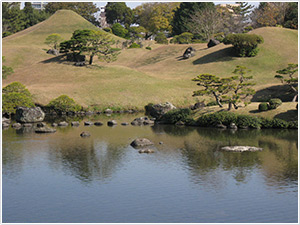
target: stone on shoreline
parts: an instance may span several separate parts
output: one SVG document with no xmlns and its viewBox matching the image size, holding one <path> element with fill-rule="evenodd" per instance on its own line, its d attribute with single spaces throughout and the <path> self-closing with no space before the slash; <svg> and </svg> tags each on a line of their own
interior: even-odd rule
<svg viewBox="0 0 300 225">
<path fill-rule="evenodd" d="M 151 141 L 145 138 L 139 138 L 135 139 L 134 141 L 132 141 L 130 145 L 135 148 L 137 148 L 147 146 L 154 145 Z"/>
<path fill-rule="evenodd" d="M 28 123 L 41 122 L 44 120 L 45 114 L 41 109 L 40 107 L 29 108 L 25 107 L 18 107 L 16 110 L 16 116 L 15 114 L 16 120 L 17 122 Z"/>
<path fill-rule="evenodd" d="M 115 120 L 111 120 L 107 122 L 108 127 L 109 126 L 113 126 L 118 124 L 117 123 Z"/>
<path fill-rule="evenodd" d="M 79 126 L 81 124 L 77 121 L 73 121 L 72 123 L 71 121 L 71 126 Z"/>
</svg>

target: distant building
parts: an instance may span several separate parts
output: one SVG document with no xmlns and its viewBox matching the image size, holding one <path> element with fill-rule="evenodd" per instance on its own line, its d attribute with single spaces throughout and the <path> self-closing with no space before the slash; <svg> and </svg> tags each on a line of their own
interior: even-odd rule
<svg viewBox="0 0 300 225">
<path fill-rule="evenodd" d="M 97 21 L 98 21 L 100 25 L 98 25 L 102 28 L 108 27 L 108 24 L 106 20 L 105 7 L 106 6 L 101 6 L 100 8 L 100 12 L 97 16 Z"/>
<path fill-rule="evenodd" d="M 32 8 L 40 10 L 44 10 L 46 5 L 49 3 L 47 2 L 32 2 Z"/>
</svg>

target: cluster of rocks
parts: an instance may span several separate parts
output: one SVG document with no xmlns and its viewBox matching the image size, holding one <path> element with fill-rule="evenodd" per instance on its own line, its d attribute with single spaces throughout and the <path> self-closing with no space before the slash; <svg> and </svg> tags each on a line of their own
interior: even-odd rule
<svg viewBox="0 0 300 225">
<path fill-rule="evenodd" d="M 142 153 L 153 153 L 156 152 L 152 149 L 148 147 L 150 146 L 152 146 L 155 144 L 149 140 L 145 138 L 138 138 L 133 141 L 132 141 L 130 145 L 134 148 L 140 150 L 137 152 Z"/>
<path fill-rule="evenodd" d="M 140 118 L 135 118 L 131 123 L 131 125 L 135 125 L 133 126 L 140 125 L 151 125 L 155 123 L 155 119 L 150 119 L 147 117 L 138 117 Z"/>
<path fill-rule="evenodd" d="M 97 114 L 104 114 L 109 115 L 115 113 L 121 114 L 124 113 L 128 113 L 130 114 L 139 112 L 139 111 L 134 109 L 126 110 L 115 110 L 107 109 L 103 111 L 86 111 L 68 112 L 63 112 L 57 113 L 57 112 L 47 108 L 46 106 L 44 109 L 47 113 L 47 114 L 54 115 L 61 115 L 72 116 L 76 115 L 83 116 L 89 116 Z"/>
</svg>

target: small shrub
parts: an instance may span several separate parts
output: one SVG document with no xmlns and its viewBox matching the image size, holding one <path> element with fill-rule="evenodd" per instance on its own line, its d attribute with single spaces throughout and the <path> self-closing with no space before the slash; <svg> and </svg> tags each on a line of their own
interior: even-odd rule
<svg viewBox="0 0 300 225">
<path fill-rule="evenodd" d="M 185 32 L 179 35 L 175 35 L 172 40 L 172 43 L 183 44 L 188 44 L 192 42 L 193 34 L 188 32 Z"/>
<path fill-rule="evenodd" d="M 164 33 L 158 33 L 156 37 L 155 36 L 155 41 L 159 44 L 168 44 L 168 41 Z"/>
<path fill-rule="evenodd" d="M 6 37 L 13 34 L 13 33 L 9 31 L 6 31 L 2 33 L 2 38 Z"/>
<path fill-rule="evenodd" d="M 141 48 L 141 46 L 140 45 L 136 43 L 132 43 L 129 47 L 130 48 Z"/>
<path fill-rule="evenodd" d="M 258 108 L 260 112 L 261 111 L 268 111 L 269 108 L 268 103 L 264 102 L 262 103 L 260 103 Z"/>
<path fill-rule="evenodd" d="M 273 128 L 273 119 L 265 118 L 261 118 L 261 127 L 264 128 Z"/>
<path fill-rule="evenodd" d="M 272 120 L 272 128 L 278 128 L 282 129 L 287 128 L 289 127 L 289 123 L 288 122 L 281 119 L 276 118 Z"/>
<path fill-rule="evenodd" d="M 149 47 L 147 47 L 144 49 L 151 50 L 152 50 L 152 48 L 148 46 Z"/>
<path fill-rule="evenodd" d="M 298 129 L 298 121 L 289 121 L 288 124 L 288 128 L 291 129 Z"/>
<path fill-rule="evenodd" d="M 263 43 L 263 39 L 261 36 L 254 34 L 228 34 L 223 41 L 224 44 L 229 45 L 227 44 L 232 44 L 238 56 L 243 57 L 253 57 L 253 56 L 257 55 L 258 51 L 258 47 L 257 49 L 258 44 L 259 44 Z"/>
<path fill-rule="evenodd" d="M 174 124 L 179 121 L 186 122 L 186 121 L 190 121 L 191 117 L 191 110 L 187 108 L 183 109 L 175 109 L 168 112 L 162 116 L 161 120 L 167 123 Z"/>
<path fill-rule="evenodd" d="M 218 112 L 210 114 L 206 114 L 198 118 L 197 123 L 199 126 L 210 127 L 208 126 L 213 126 L 216 124 L 221 123 L 227 126 L 231 124 L 229 123 L 236 123 L 237 117 L 237 115 L 236 114 L 225 111 L 221 111 L 223 112 Z"/>
<path fill-rule="evenodd" d="M 112 33 L 112 29 L 108 27 L 104 27 L 106 28 L 103 28 L 103 30 L 109 33 Z"/>
<path fill-rule="evenodd" d="M 272 98 L 274 99 L 270 99 L 269 102 L 269 109 L 275 109 L 279 107 L 282 103 L 282 101 L 281 100 L 277 98 Z"/>
<path fill-rule="evenodd" d="M 16 113 L 16 108 L 19 107 L 35 107 L 31 97 L 26 94 L 22 93 L 15 92 L 11 92 L 2 95 L 2 111 L 3 113 L 14 114 Z"/>
<path fill-rule="evenodd" d="M 251 26 L 247 26 L 246 28 L 245 26 L 243 33 L 247 33 L 252 30 L 253 30 L 253 27 Z"/>
<path fill-rule="evenodd" d="M 2 89 L 2 93 L 4 94 L 15 93 L 21 93 L 31 98 L 31 95 L 29 91 L 24 85 L 19 82 L 13 82 Z"/>
<path fill-rule="evenodd" d="M 77 104 L 74 100 L 66 95 L 62 95 L 57 98 L 49 102 L 50 103 L 46 106 L 53 110 L 57 112 L 57 113 L 68 112 L 76 112 L 81 110 L 82 108 L 81 106 Z"/>
<path fill-rule="evenodd" d="M 258 118 L 253 116 L 245 115 L 239 115 L 238 114 L 237 119 L 236 125 L 239 127 L 246 127 L 258 129 L 261 127 L 261 120 Z"/>
</svg>

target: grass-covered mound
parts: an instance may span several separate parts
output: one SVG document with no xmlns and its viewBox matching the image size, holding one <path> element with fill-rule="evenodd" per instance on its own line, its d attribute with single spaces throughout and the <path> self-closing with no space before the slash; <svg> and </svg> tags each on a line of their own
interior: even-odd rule
<svg viewBox="0 0 300 225">
<path fill-rule="evenodd" d="M 85 107 L 97 104 L 100 108 L 110 105 L 127 108 L 134 107 L 140 109 L 149 102 L 159 103 L 168 101 L 178 106 L 187 106 L 196 102 L 196 99 L 191 96 L 198 87 L 190 80 L 201 73 L 208 73 L 217 75 L 221 77 L 228 77 L 237 65 L 244 66 L 252 70 L 251 74 L 257 84 L 254 88 L 258 90 L 281 83 L 273 77 L 276 71 L 285 67 L 289 63 L 296 63 L 298 59 L 298 31 L 282 28 L 265 27 L 250 32 L 264 37 L 264 43 L 259 46 L 260 50 L 257 56 L 249 58 L 240 58 L 233 55 L 230 47 L 221 44 L 208 49 L 206 44 L 181 44 L 163 45 L 150 43 L 151 51 L 144 48 L 149 45 L 147 44 L 142 48 L 123 49 L 115 62 L 108 64 L 95 61 L 95 65 L 88 67 L 77 67 L 62 60 L 58 57 L 46 54 L 44 50 L 48 48 L 44 42 L 47 36 L 53 33 L 59 33 L 65 40 L 69 39 L 75 29 L 96 29 L 93 25 L 72 11 L 61 10 L 45 21 L 32 27 L 3 39 L 3 54 L 6 58 L 7 65 L 12 67 L 16 72 L 3 81 L 4 85 L 14 81 L 19 81 L 26 85 L 35 98 L 36 102 L 45 105 L 51 100 L 60 95 L 65 94 L 74 98 L 77 103 Z M 189 45 L 197 50 L 195 56 L 187 60 L 182 60 L 182 55 Z"/>
</svg>

